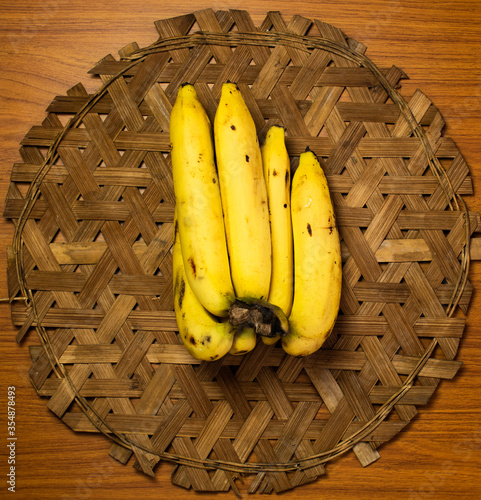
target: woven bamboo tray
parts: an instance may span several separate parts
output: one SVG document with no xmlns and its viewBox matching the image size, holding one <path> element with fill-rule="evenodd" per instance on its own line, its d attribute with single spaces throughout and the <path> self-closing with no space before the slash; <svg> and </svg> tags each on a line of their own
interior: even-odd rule
<svg viewBox="0 0 481 500">
<path fill-rule="evenodd" d="M 143 50 L 133 43 L 121 50 L 119 59 L 107 55 L 89 72 L 102 81 L 98 92 L 90 96 L 80 83 L 51 102 L 44 123 L 30 129 L 20 145 L 22 161 L 13 167 L 4 216 L 13 220 L 17 230 L 9 253 L 8 283 L 11 305 L 13 323 L 18 326 L 18 343 L 32 327 L 37 330 L 40 344 L 30 348 L 32 382 L 39 395 L 48 399 L 48 408 L 75 432 L 99 432 L 109 437 L 109 455 L 152 476 L 159 460 L 173 462 L 172 483 L 199 491 L 237 491 L 236 478 L 245 474 L 249 492 L 281 492 L 314 480 L 324 473 L 326 462 L 351 451 L 365 467 L 379 458 L 378 448 L 404 428 L 433 395 L 441 380 L 454 378 L 461 364 L 455 358 L 465 325 L 472 287 L 468 280 L 470 239 L 478 224 L 479 214 L 468 212 L 462 197 L 473 193 L 469 169 L 453 141 L 442 135 L 444 121 L 435 106 L 419 90 L 406 101 L 399 92 L 404 73 L 396 67 L 378 69 L 364 54 L 366 47 L 321 21 L 295 16 L 287 22 L 278 12 L 271 12 L 257 28 L 246 11 L 204 11 L 156 22 L 159 40 Z M 271 124 L 284 124 L 293 168 L 307 145 L 324 160 L 343 244 L 343 285 L 341 311 L 334 331 L 322 350 L 304 359 L 287 356 L 280 347 L 260 344 L 249 354 L 201 364 L 186 353 L 177 336 L 173 310 L 171 246 L 174 202 L 169 151 L 169 115 L 179 84 L 192 82 L 212 119 L 224 80 L 237 81 L 251 110 L 261 139 Z"/>
</svg>

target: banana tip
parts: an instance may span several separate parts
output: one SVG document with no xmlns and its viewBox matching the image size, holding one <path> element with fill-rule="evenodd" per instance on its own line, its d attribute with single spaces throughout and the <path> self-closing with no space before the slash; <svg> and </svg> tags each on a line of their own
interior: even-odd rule
<svg viewBox="0 0 481 500">
<path fill-rule="evenodd" d="M 225 83 L 225 85 L 234 85 L 236 89 L 236 90 L 240 90 L 238 84 L 235 82 L 233 82 L 229 80 L 228 79 Z"/>
</svg>

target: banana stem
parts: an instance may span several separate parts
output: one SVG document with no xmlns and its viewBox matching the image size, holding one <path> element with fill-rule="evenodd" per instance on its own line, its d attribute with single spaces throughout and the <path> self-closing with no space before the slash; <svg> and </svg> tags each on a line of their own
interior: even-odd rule
<svg viewBox="0 0 481 500">
<path fill-rule="evenodd" d="M 288 320 L 280 308 L 261 300 L 245 298 L 243 299 L 236 299 L 229 311 L 229 320 L 233 326 L 247 325 L 255 329 L 256 333 L 259 335 L 271 338 L 276 337 L 278 334 L 282 336 L 286 335 L 289 330 Z"/>
</svg>

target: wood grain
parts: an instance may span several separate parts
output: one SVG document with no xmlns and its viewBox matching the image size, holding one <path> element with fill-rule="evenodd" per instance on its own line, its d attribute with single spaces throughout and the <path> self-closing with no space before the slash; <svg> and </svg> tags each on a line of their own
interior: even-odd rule
<svg viewBox="0 0 481 500">
<path fill-rule="evenodd" d="M 397 64 L 411 79 L 403 82 L 403 95 L 410 96 L 419 87 L 440 110 L 447 123 L 445 134 L 454 140 L 469 164 L 476 194 L 466 200 L 472 210 L 481 211 L 481 200 L 476 196 L 481 180 L 481 161 L 479 157 L 479 138 L 481 134 L 481 65 L 478 54 L 481 35 L 481 5 L 474 1 L 448 1 L 426 5 L 419 1 L 344 1 L 321 4 L 279 1 L 275 5 L 262 1 L 183 2 L 182 6 L 161 4 L 150 0 L 119 1 L 114 4 L 101 0 L 87 10 L 79 0 L 51 0 L 45 3 L 20 1 L 10 7 L 2 6 L 1 45 L 4 49 L 0 82 L 0 127 L 2 138 L 0 157 L 0 200 L 5 199 L 13 164 L 19 160 L 18 147 L 28 130 L 45 119 L 45 109 L 55 96 L 81 81 L 89 92 L 96 90 L 99 82 L 86 74 L 95 62 L 133 41 L 142 46 L 152 42 L 156 35 L 154 21 L 209 7 L 216 9 L 248 9 L 255 23 L 262 21 L 267 11 L 276 8 L 287 20 L 295 14 L 323 20 L 340 28 L 348 35 L 367 45 L 369 57 L 381 67 Z M 393 440 L 381 448 L 381 460 L 364 469 L 352 454 L 328 464 L 326 475 L 316 482 L 283 494 L 284 498 L 368 499 L 377 498 L 479 498 L 481 494 L 479 475 L 481 463 L 481 405 L 479 401 L 481 370 L 478 354 L 481 347 L 480 300 L 476 291 L 481 284 L 480 262 L 473 262 L 470 279 L 474 292 L 458 358 L 464 364 L 453 381 L 443 381 L 428 405 L 422 407 L 417 417 Z M 124 467 L 107 456 L 105 440 L 97 435 L 74 433 L 60 422 L 34 390 L 28 377 L 30 362 L 28 348 L 36 340 L 31 334 L 19 347 L 15 342 L 16 330 L 11 323 L 9 305 L 0 303 L 0 364 L 2 372 L 0 400 L 5 408 L 8 386 L 16 386 L 16 424 L 17 430 L 16 467 L 16 489 L 21 498 L 172 498 L 206 497 L 172 485 L 170 477 L 173 467 L 165 463 L 157 467 L 154 480 L 129 467 Z M 6 247 L 13 235 L 12 223 L 2 219 L 0 223 L 1 238 L 0 257 L 0 297 L 6 297 Z M 3 478 L 7 472 L 7 448 L 1 445 L 0 468 Z M 6 423 L 1 430 L 2 441 L 6 444 Z M 214 495 L 218 498 L 233 498 L 230 493 Z M 1 496 L 8 494 L 4 482 Z M 345 108 L 346 113 L 356 113 L 355 109 Z"/>
</svg>

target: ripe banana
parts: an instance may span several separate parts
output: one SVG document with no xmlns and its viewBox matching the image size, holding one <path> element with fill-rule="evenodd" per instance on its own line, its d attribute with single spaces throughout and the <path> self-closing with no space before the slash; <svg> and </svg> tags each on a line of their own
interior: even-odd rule
<svg viewBox="0 0 481 500">
<path fill-rule="evenodd" d="M 293 243 L 292 239 L 290 191 L 290 161 L 285 142 L 285 131 L 283 127 L 273 125 L 268 131 L 262 150 L 263 167 L 267 186 L 272 248 L 272 268 L 270 288 L 268 299 L 270 303 L 279 306 L 288 317 L 291 309 L 293 294 Z"/>
<path fill-rule="evenodd" d="M 182 255 L 188 283 L 203 306 L 211 313 L 219 317 L 227 316 L 229 309 L 235 298 L 231 277 L 219 184 L 215 165 L 211 123 L 192 85 L 186 84 L 179 88 L 176 100 L 170 116 L 170 129 L 171 155 L 179 234 L 182 241 Z"/>
<path fill-rule="evenodd" d="M 254 349 L 256 345 L 257 340 L 257 336 L 254 328 L 247 326 L 239 326 L 234 336 L 234 338 L 229 354 L 236 355 L 242 355 L 247 353 Z"/>
<path fill-rule="evenodd" d="M 179 90 L 170 118 L 171 153 L 176 206 L 173 258 L 175 313 L 181 338 L 187 350 L 197 359 L 211 361 L 227 354 L 243 354 L 253 349 L 259 333 L 266 344 L 273 344 L 282 334 L 282 346 L 287 354 L 305 357 L 320 348 L 332 330 L 339 311 L 342 267 L 339 236 L 326 178 L 317 157 L 309 150 L 302 154 L 290 188 L 290 163 L 285 144 L 285 131 L 281 126 L 270 127 L 261 152 L 254 122 L 237 85 L 227 82 L 223 87 L 214 122 L 214 135 L 217 170 L 214 160 L 214 147 L 210 122 L 192 85 L 183 85 Z"/>
<path fill-rule="evenodd" d="M 267 194 L 263 171 L 261 153 L 254 122 L 237 85 L 232 83 L 224 83 L 222 89 L 220 100 L 214 120 L 214 129 L 215 147 L 228 248 L 232 280 L 237 298 L 268 299 L 271 273 L 271 250 Z"/>
<path fill-rule="evenodd" d="M 272 268 L 270 288 L 268 302 L 280 307 L 288 317 L 292 306 L 293 290 L 293 249 L 290 200 L 290 161 L 285 142 L 285 128 L 275 125 L 269 128 L 263 145 L 261 149 L 263 162 L 264 174 L 267 188 L 271 234 L 272 254 Z M 273 338 L 261 337 L 265 344 L 271 344 L 278 340 L 279 335 Z"/>
<path fill-rule="evenodd" d="M 282 338 L 282 346 L 287 353 L 296 356 L 306 356 L 320 348 L 331 332 L 337 317 L 340 301 L 342 278 L 342 268 L 339 233 L 336 226 L 334 212 L 325 175 L 316 156 L 307 149 L 300 157 L 299 165 L 293 176 L 291 196 L 291 211 L 294 245 L 294 278 L 295 288 L 292 308 L 289 318 L 290 332 Z"/>
<path fill-rule="evenodd" d="M 206 310 L 197 298 L 190 285 L 185 272 L 179 231 L 180 227 L 176 219 L 174 226 L 173 263 L 174 297 L 174 308 L 180 336 L 185 347 L 190 354 L 197 359 L 207 361 L 213 361 L 220 358 L 229 352 L 232 346 L 235 332 L 235 328 L 227 321 L 215 317 Z"/>
</svg>

